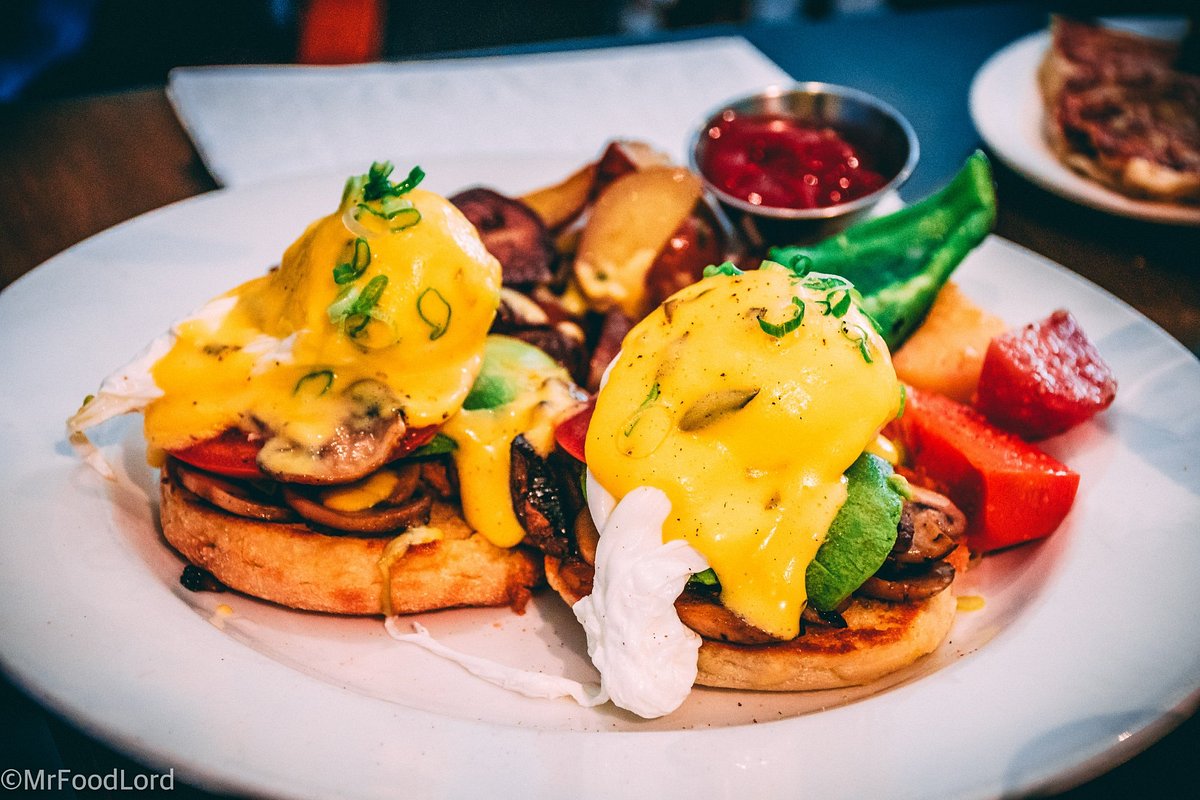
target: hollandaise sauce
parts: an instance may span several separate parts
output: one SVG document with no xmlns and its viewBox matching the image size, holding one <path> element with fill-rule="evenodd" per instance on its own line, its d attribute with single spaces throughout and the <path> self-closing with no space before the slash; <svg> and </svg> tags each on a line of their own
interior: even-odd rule
<svg viewBox="0 0 1200 800">
<path fill-rule="evenodd" d="M 642 485 L 662 489 L 672 504 L 663 528 L 663 540 L 684 539 L 704 555 L 720 579 L 723 603 L 755 626 L 785 639 L 798 635 L 800 615 L 806 599 L 805 573 L 847 494 L 844 473 L 900 408 L 901 392 L 886 346 L 855 301 L 850 284 L 833 276 L 797 273 L 770 263 L 745 274 L 729 265 L 671 297 L 630 332 L 599 396 L 586 443 L 587 463 L 598 481 L 618 499 Z"/>
<path fill-rule="evenodd" d="M 413 175 L 402 185 L 391 184 L 382 165 L 374 165 L 370 174 L 350 183 L 340 209 L 313 224 L 286 250 L 279 269 L 235 288 L 175 330 L 174 346 L 153 366 L 153 379 L 163 393 L 145 409 L 145 430 L 150 444 L 170 451 L 236 427 L 262 431 L 309 448 L 319 447 L 362 405 L 364 386 L 390 401 L 382 405 L 402 415 L 409 428 L 441 424 L 460 407 L 481 367 L 486 334 L 499 302 L 500 266 L 484 247 L 473 227 L 449 202 L 435 194 L 413 187 Z"/>
<path fill-rule="evenodd" d="M 461 497 L 464 515 L 470 525 L 499 547 L 513 547 L 525 537 L 525 531 L 514 514 L 510 483 L 511 447 L 516 436 L 523 435 L 540 455 L 545 456 L 553 449 L 555 423 L 577 408 L 582 399 L 565 370 L 541 350 L 517 339 L 494 335 L 488 337 L 484 367 L 462 410 L 448 421 L 443 431 L 456 442 L 454 460 L 462 490 Z"/>
</svg>

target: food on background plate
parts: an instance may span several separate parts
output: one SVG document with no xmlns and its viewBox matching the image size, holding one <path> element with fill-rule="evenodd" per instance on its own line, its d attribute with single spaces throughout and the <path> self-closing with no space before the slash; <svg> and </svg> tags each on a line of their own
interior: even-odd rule
<svg viewBox="0 0 1200 800">
<path fill-rule="evenodd" d="M 337 211 L 313 223 L 285 253 L 279 267 L 228 292 L 177 324 L 133 362 L 109 377 L 68 423 L 72 440 L 87 450 L 85 430 L 119 414 L 142 410 L 151 459 L 162 462 L 162 521 L 164 536 L 184 557 L 235 590 L 297 608 L 352 614 L 406 613 L 454 606 L 523 605 L 541 578 L 541 558 L 522 543 L 526 535 L 510 503 L 509 460 L 513 440 L 548 453 L 557 417 L 571 412 L 582 397 L 563 368 L 534 346 L 490 332 L 501 298 L 501 269 L 464 216 L 443 198 L 419 188 L 420 169 L 393 183 L 391 163 L 378 163 L 348 182 Z"/>
<path fill-rule="evenodd" d="M 1044 131 L 1057 157 L 1072 169 L 1122 193 L 1137 198 L 1180 203 L 1200 203 L 1200 76 L 1176 69 L 1180 48 L 1174 43 L 1063 16 L 1054 17 L 1051 24 L 1051 45 L 1039 67 L 1038 78 L 1044 109 Z"/>
</svg>

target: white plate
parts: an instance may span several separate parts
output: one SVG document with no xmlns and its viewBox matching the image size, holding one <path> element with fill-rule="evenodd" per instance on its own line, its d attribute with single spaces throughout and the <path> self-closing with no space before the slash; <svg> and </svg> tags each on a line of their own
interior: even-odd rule
<svg viewBox="0 0 1200 800">
<path fill-rule="evenodd" d="M 1200 207 L 1140 200 L 1127 197 L 1075 172 L 1060 162 L 1044 138 L 1042 127 L 1043 109 L 1036 76 L 1038 67 L 1050 43 L 1049 31 L 1041 31 L 1020 39 L 994 54 L 977 72 L 970 89 L 970 112 L 979 134 L 1001 161 L 1039 186 L 1068 199 L 1103 211 L 1140 220 L 1181 225 L 1200 225 Z M 1169 20 L 1123 20 L 1123 26 L 1148 35 L 1169 36 L 1178 32 L 1178 26 Z"/>
<path fill-rule="evenodd" d="M 969 575 L 967 591 L 987 597 L 983 611 L 964 613 L 941 651 L 885 684 L 852 691 L 777 695 L 697 690 L 679 712 L 659 721 L 644 722 L 610 708 L 583 711 L 567 701 L 535 701 L 507 694 L 416 648 L 389 640 L 379 621 L 296 613 L 231 594 L 190 594 L 178 585 L 181 562 L 162 541 L 155 521 L 156 474 L 145 465 L 139 419 L 118 420 L 101 429 L 98 441 L 123 478 L 109 485 L 77 460 L 63 438 L 63 421 L 102 378 L 183 313 L 235 283 L 260 273 L 311 220 L 334 207 L 342 184 L 340 175 L 213 193 L 149 214 L 70 249 L 15 283 L 0 298 L 1 407 L 0 622 L 3 668 L 43 702 L 133 756 L 210 788 L 286 797 L 633 796 L 973 797 L 1006 794 L 1088 777 L 1145 747 L 1195 706 L 1200 682 L 1200 629 L 1179 620 L 1200 603 L 1200 469 L 1199 364 L 1180 345 L 1113 297 L 1035 255 L 993 237 L 959 271 L 962 286 L 1015 324 L 1070 306 L 1110 361 L 1122 385 L 1108 414 L 1047 446 L 1084 475 L 1078 502 L 1063 528 L 1050 540 L 987 560 Z M 521 665 L 593 680 L 578 627 L 555 597 L 540 596 L 523 617 L 502 609 L 444 612 L 423 618 L 434 634 L 459 648 Z M 566 175 L 576 161 L 437 159 L 424 162 L 431 185 L 444 191 L 478 181 L 517 191 Z M 233 606 L 232 618 L 213 615 L 220 602 Z"/>
</svg>

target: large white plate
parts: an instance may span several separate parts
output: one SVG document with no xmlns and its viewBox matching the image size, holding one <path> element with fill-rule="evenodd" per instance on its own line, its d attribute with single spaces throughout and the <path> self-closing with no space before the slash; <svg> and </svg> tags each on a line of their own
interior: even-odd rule
<svg viewBox="0 0 1200 800">
<path fill-rule="evenodd" d="M 633 796 L 979 797 L 1077 781 L 1130 757 L 1194 708 L 1200 681 L 1200 628 L 1179 621 L 1200 603 L 1200 469 L 1199 364 L 1182 347 L 1128 307 L 1052 263 L 993 237 L 961 267 L 964 288 L 1015 324 L 1070 306 L 1108 357 L 1122 384 L 1117 402 L 1103 418 L 1047 445 L 1084 476 L 1076 507 L 1054 538 L 989 559 L 968 577 L 966 590 L 986 597 L 984 610 L 962 615 L 941 651 L 885 684 L 852 691 L 776 695 L 697 690 L 677 714 L 649 723 L 609 708 L 582 710 L 566 701 L 531 701 L 475 681 L 453 665 L 387 638 L 379 621 L 299 614 L 235 595 L 190 594 L 178 586 L 181 562 L 162 541 L 155 520 L 156 474 L 145 465 L 139 419 L 110 422 L 98 439 L 122 480 L 109 485 L 77 460 L 63 438 L 63 421 L 97 382 L 176 318 L 234 283 L 261 273 L 309 220 L 333 208 L 341 191 L 340 175 L 214 193 L 149 214 L 71 249 L 19 280 L 0 297 L 1 406 L 0 629 L 3 668 L 42 701 L 135 757 L 211 788 L 288 797 Z M 555 597 L 542 596 L 523 617 L 502 609 L 444 612 L 423 618 L 433 632 L 454 646 L 518 665 L 592 679 L 578 628 Z M 565 161 L 442 159 L 423 162 L 435 189 L 484 182 L 516 191 L 565 175 L 575 164 Z M 219 602 L 233 606 L 231 618 L 213 614 Z"/>
<path fill-rule="evenodd" d="M 994 54 L 977 72 L 970 89 L 970 113 L 980 135 L 1001 161 L 1039 186 L 1068 199 L 1110 213 L 1148 221 L 1181 225 L 1200 225 L 1200 207 L 1141 200 L 1127 197 L 1073 171 L 1059 161 L 1043 135 L 1043 108 L 1036 75 L 1039 64 L 1050 43 L 1049 31 L 1041 31 L 1020 39 Z M 1145 19 L 1126 20 L 1111 22 L 1145 34 L 1167 37 L 1182 34 L 1177 23 L 1167 20 Z"/>
</svg>

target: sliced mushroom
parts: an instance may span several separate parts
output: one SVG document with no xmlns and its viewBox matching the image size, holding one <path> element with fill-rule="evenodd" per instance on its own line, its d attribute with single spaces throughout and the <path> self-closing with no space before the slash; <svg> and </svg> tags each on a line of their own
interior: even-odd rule
<svg viewBox="0 0 1200 800">
<path fill-rule="evenodd" d="M 838 610 L 821 611 L 806 603 L 801 615 L 802 622 L 806 624 L 820 625 L 840 629 L 848 628 L 848 623 Z"/>
<path fill-rule="evenodd" d="M 423 483 L 444 499 L 454 498 L 458 495 L 457 476 L 454 470 L 453 463 L 449 458 L 444 457 L 421 462 L 420 469 L 420 478 Z"/>
<path fill-rule="evenodd" d="M 258 490 L 252 482 L 238 481 L 193 468 L 175 459 L 170 459 L 167 467 L 175 481 L 189 491 L 221 509 L 237 516 L 268 521 L 284 522 L 293 520 L 297 517 L 288 506 L 275 502 L 269 493 Z"/>
<path fill-rule="evenodd" d="M 718 602 L 712 596 L 690 589 L 686 589 L 675 602 L 675 607 L 681 621 L 704 638 L 742 644 L 765 644 L 781 640 L 750 624 L 741 617 Z"/>
<path fill-rule="evenodd" d="M 918 564 L 943 558 L 957 547 L 966 530 L 966 516 L 949 499 L 938 493 L 916 486 L 911 486 L 912 497 L 905 505 L 898 531 L 897 542 L 890 556 L 897 562 L 903 564 Z"/>
<path fill-rule="evenodd" d="M 870 578 L 859 588 L 858 592 L 869 597 L 892 602 L 913 602 L 927 599 L 936 595 L 947 588 L 953 581 L 955 574 L 953 566 L 944 561 L 935 561 L 927 567 L 915 569 L 910 568 L 889 572 L 882 570 Z"/>
<path fill-rule="evenodd" d="M 386 502 L 368 509 L 350 512 L 331 509 L 307 492 L 286 485 L 283 490 L 284 499 L 294 510 L 308 521 L 324 527 L 340 531 L 369 534 L 389 534 L 416 526 L 428 524 L 432 507 L 432 497 L 420 489 L 403 501 L 398 503 Z"/>
<path fill-rule="evenodd" d="M 596 528 L 589 509 L 585 507 L 577 515 L 574 529 L 576 546 L 582 559 L 590 565 L 595 565 L 596 552 L 598 545 L 599 533 Z"/>
<path fill-rule="evenodd" d="M 532 544 L 548 554 L 560 557 L 570 554 L 574 548 L 570 530 L 583 503 L 578 491 L 578 463 L 568 457 L 556 459 L 556 453 L 544 459 L 523 435 L 517 435 L 510 448 L 510 489 L 514 512 Z"/>
<path fill-rule="evenodd" d="M 397 400 L 389 388 L 378 381 L 363 379 L 351 385 L 342 393 L 347 409 L 346 415 L 320 447 L 309 448 L 283 435 L 270 437 L 258 454 L 257 463 L 263 472 L 282 482 L 315 485 L 327 485 L 349 483 L 367 476 L 390 461 L 401 443 L 407 429 Z"/>
</svg>

